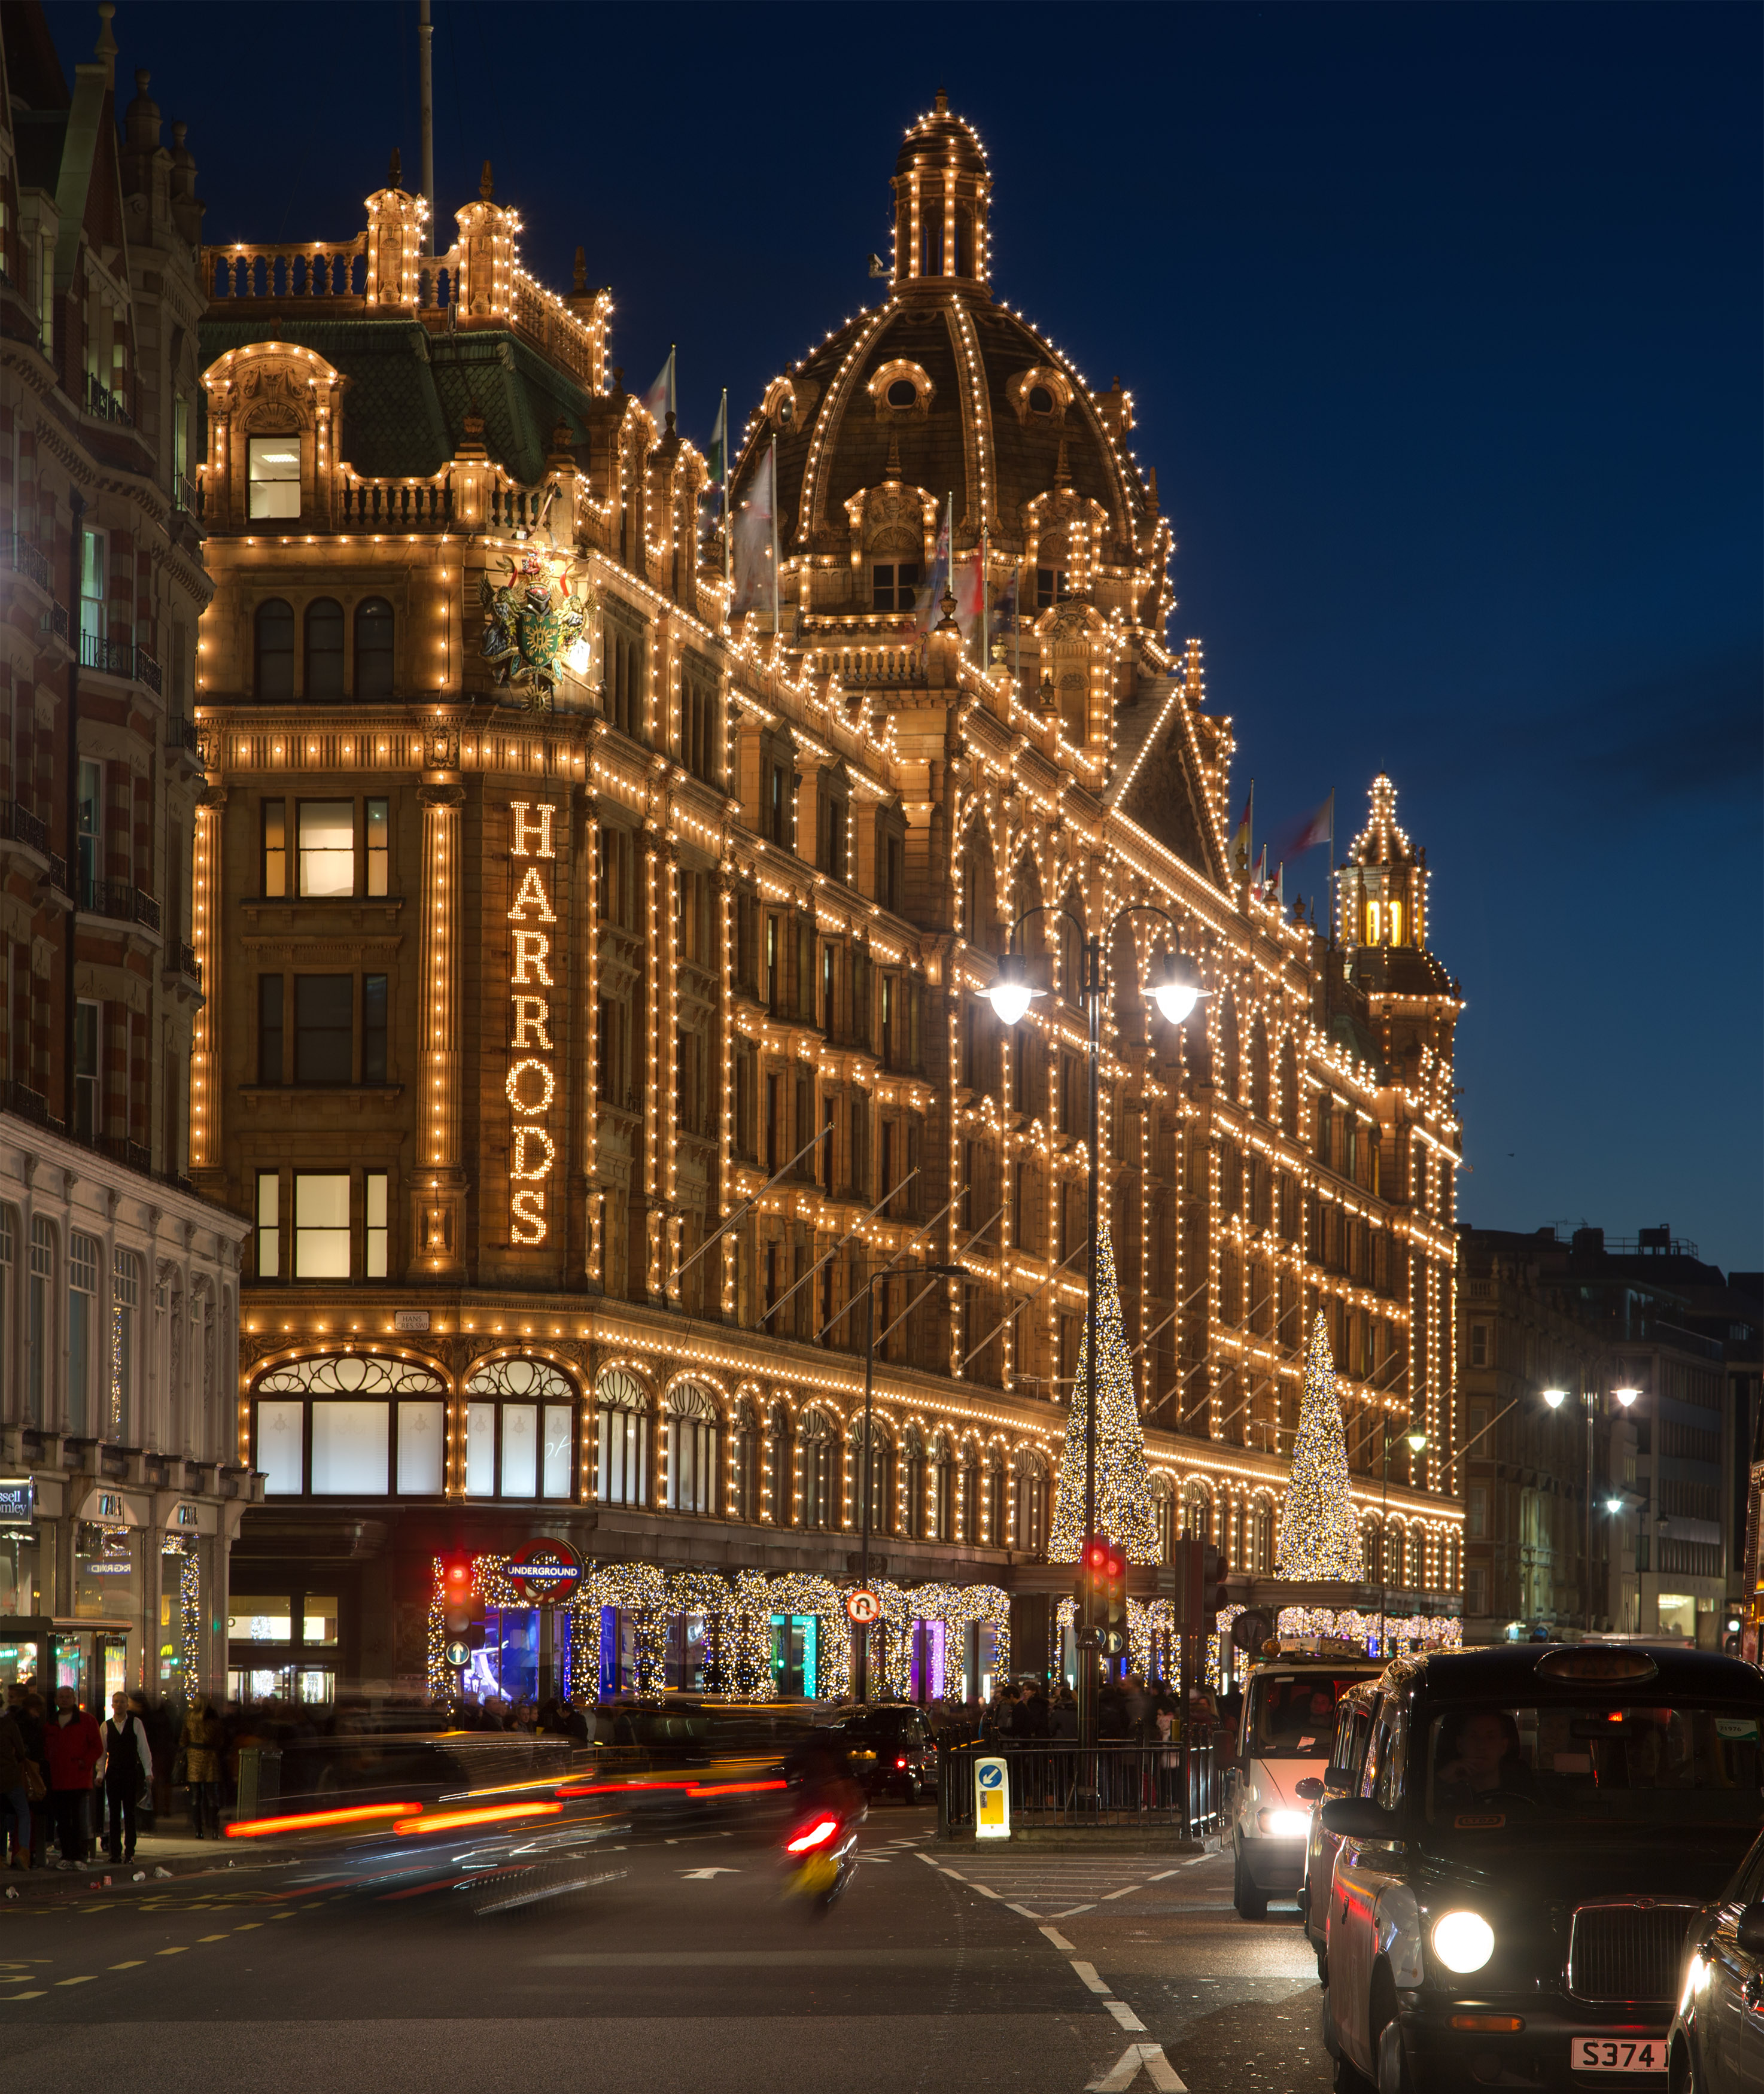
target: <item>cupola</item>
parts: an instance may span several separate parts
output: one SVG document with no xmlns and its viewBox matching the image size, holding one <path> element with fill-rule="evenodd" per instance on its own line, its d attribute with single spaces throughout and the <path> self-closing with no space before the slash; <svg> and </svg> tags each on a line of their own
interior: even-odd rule
<svg viewBox="0 0 1764 2094">
<path fill-rule="evenodd" d="M 1370 787 L 1371 810 L 1368 823 L 1350 845 L 1337 875 L 1339 934 L 1345 946 L 1362 949 L 1426 947 L 1426 869 L 1424 854 L 1419 856 L 1395 819 L 1396 788 L 1388 776 L 1380 774 Z"/>
<path fill-rule="evenodd" d="M 956 285 L 984 293 L 989 283 L 988 232 L 991 180 L 983 147 L 971 126 L 949 111 L 946 94 L 939 89 L 933 111 L 908 129 L 901 147 L 893 184 L 895 198 L 894 285 L 898 292 L 919 285 Z"/>
</svg>

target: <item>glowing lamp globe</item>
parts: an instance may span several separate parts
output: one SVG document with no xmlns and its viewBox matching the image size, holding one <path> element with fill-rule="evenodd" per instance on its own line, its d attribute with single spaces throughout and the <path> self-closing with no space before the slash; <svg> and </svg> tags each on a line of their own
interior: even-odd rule
<svg viewBox="0 0 1764 2094">
<path fill-rule="evenodd" d="M 578 637 L 567 649 L 564 657 L 567 667 L 574 674 L 580 676 L 586 672 L 591 659 L 591 649 L 586 639 Z"/>
<path fill-rule="evenodd" d="M 1638 1399 L 1642 1392 L 1639 1387 L 1615 1388 L 1611 1392 L 1618 1403 L 1627 1411 Z"/>
<path fill-rule="evenodd" d="M 1561 1388 L 1546 1388 L 1541 1392 L 1545 1402 L 1553 1410 L 1558 1410 L 1566 1400 L 1568 1392 Z"/>
<path fill-rule="evenodd" d="M 1043 993 L 1028 983 L 1024 958 L 1021 954 L 1008 954 L 1000 959 L 994 983 L 980 993 L 988 998 L 1001 1024 L 1013 1027 L 1021 1021 L 1032 1001 Z"/>
<path fill-rule="evenodd" d="M 1416 1431 L 1406 1435 L 1407 1444 L 1413 1453 L 1419 1454 L 1427 1447 L 1428 1436 L 1425 1432 Z"/>
<path fill-rule="evenodd" d="M 1171 1023 L 1180 1023 L 1191 1014 L 1202 993 L 1197 985 L 1180 975 L 1173 957 L 1167 955 L 1162 963 L 1162 976 L 1151 981 L 1152 993 L 1164 1018 Z"/>
</svg>

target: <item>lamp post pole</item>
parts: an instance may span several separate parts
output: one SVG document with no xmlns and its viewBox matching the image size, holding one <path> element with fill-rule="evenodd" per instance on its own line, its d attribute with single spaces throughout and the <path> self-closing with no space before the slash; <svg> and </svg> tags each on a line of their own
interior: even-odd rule
<svg viewBox="0 0 1764 2094">
<path fill-rule="evenodd" d="M 1102 954 L 1105 941 L 1122 918 L 1138 912 L 1158 916 L 1169 928 L 1174 939 L 1177 928 L 1167 912 L 1153 904 L 1127 904 L 1115 912 L 1100 934 L 1087 934 L 1084 924 L 1070 909 L 1038 904 L 1024 911 L 1013 922 L 995 980 L 984 993 L 1003 1023 L 1014 1027 L 1041 992 L 1028 985 L 1023 954 L 1015 949 L 1015 939 L 1023 923 L 1038 913 L 1063 915 L 1076 927 L 1084 942 L 1080 991 L 1088 1021 L 1089 1127 L 1087 1210 L 1088 1224 L 1086 1327 L 1084 1529 L 1080 1557 L 1097 1527 L 1096 1453 L 1098 1318 L 1097 1280 L 1100 1188 L 1100 1042 L 1104 984 Z M 1078 1718 L 1080 1744 L 1093 1748 L 1097 1740 L 1097 1625 L 1090 1617 L 1087 1597 L 1085 1618 L 1078 1624 L 1079 1665 Z M 1173 957 L 1167 956 L 1162 977 L 1151 984 L 1153 995 L 1167 1019 L 1180 1024 L 1205 993 L 1179 973 Z"/>
<path fill-rule="evenodd" d="M 1383 1487 L 1379 1544 L 1380 1583 L 1379 1658 L 1388 1660 L 1388 1521 L 1390 1452 L 1397 1437 L 1405 1437 L 1412 1453 L 1418 1454 L 1427 1445 L 1427 1434 L 1413 1429 L 1402 1436 L 1393 1435 L 1387 1419 L 1383 1428 Z"/>
</svg>

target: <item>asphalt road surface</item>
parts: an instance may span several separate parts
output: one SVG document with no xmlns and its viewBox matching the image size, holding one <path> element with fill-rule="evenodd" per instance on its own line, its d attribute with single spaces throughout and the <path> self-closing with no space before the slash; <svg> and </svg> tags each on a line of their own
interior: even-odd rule
<svg viewBox="0 0 1764 2094">
<path fill-rule="evenodd" d="M 341 1888 L 311 1868 L 250 1869 L 90 1892 L 81 1879 L 0 1905 L 0 2050 L 15 2082 L 54 2087 L 124 2082 L 133 2094 L 317 2086 L 342 2094 L 408 2094 L 544 2076 L 594 2094 L 636 2085 L 745 2094 L 827 2089 L 842 2094 L 948 2094 L 993 2088 L 1058 2094 L 1187 2087 L 1194 2094 L 1297 2094 L 1328 2088 L 1313 1959 L 1290 1906 L 1248 1924 L 1231 1909 L 1229 1860 L 1217 1857 L 977 1854 L 936 1847 L 932 1811 L 884 1805 L 871 1812 L 851 1891 L 825 1915 L 783 1899 L 775 1850 L 732 1836 L 626 1848 L 597 1864 L 627 1873 L 596 1888 L 493 1916 L 475 1916 L 468 1894 Z"/>
</svg>

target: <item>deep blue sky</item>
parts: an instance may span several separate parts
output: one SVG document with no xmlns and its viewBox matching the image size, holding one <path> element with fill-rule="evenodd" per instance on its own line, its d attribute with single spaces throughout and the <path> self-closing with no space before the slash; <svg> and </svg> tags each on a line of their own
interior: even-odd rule
<svg viewBox="0 0 1764 2094">
<path fill-rule="evenodd" d="M 1265 828 L 1336 789 L 1345 837 L 1380 767 L 1399 782 L 1399 814 L 1434 867 L 1432 944 L 1463 984 L 1464 1217 L 1503 1228 L 1586 1219 L 1622 1236 L 1664 1220 L 1723 1265 L 1764 1266 L 1764 937 L 1761 937 L 1760 10 L 1748 5 L 1428 6 L 573 7 L 435 1 L 437 180 L 444 226 L 492 158 L 499 198 L 523 209 L 528 266 L 563 289 L 577 241 L 616 297 L 615 356 L 640 386 L 678 341 L 682 423 L 702 441 L 723 384 L 739 424 L 767 378 L 870 297 L 865 257 L 887 249 L 889 175 L 900 133 L 942 83 L 987 142 L 995 176 L 995 281 L 1103 388 L 1119 372 L 1140 405 L 1136 437 L 1180 536 L 1176 636 L 1205 640 L 1211 705 L 1232 714 Z M 416 184 L 415 3 L 220 7 L 121 2 L 121 77 L 145 63 L 165 118 L 187 117 L 213 239 L 350 235 L 396 143 Z M 90 50 L 91 7 L 50 8 L 67 60 Z"/>
</svg>

